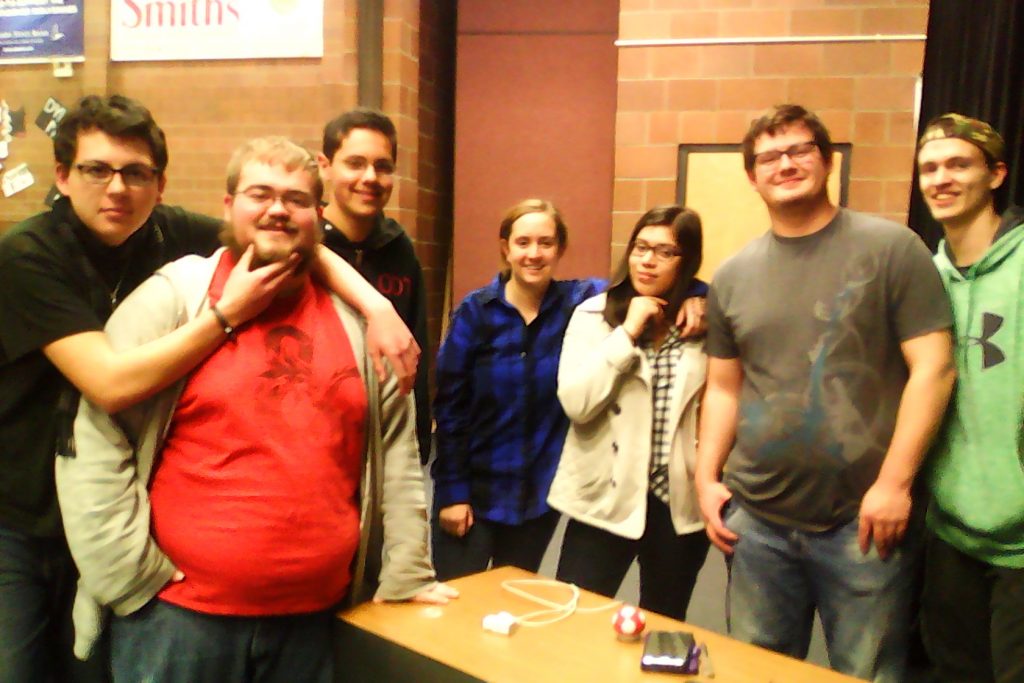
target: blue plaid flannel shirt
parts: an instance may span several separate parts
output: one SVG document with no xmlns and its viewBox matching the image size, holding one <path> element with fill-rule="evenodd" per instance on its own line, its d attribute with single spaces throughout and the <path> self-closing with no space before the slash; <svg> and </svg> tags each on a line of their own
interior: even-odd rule
<svg viewBox="0 0 1024 683">
<path fill-rule="evenodd" d="M 564 333 L 576 305 L 604 290 L 606 282 L 598 279 L 551 281 L 536 318 L 529 326 L 504 296 L 504 281 L 499 275 L 487 286 L 469 293 L 453 315 L 447 336 L 439 350 L 436 367 L 437 393 L 434 404 L 437 454 L 432 467 L 435 509 L 459 503 L 470 503 L 477 517 L 504 524 L 519 524 L 549 511 L 546 499 L 566 437 L 568 422 L 556 395 L 558 367 Z"/>
</svg>

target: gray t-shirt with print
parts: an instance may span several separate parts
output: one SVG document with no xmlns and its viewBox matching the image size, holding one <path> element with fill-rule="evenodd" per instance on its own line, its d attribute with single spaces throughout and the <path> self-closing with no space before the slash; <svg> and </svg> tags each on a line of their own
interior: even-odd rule
<svg viewBox="0 0 1024 683">
<path fill-rule="evenodd" d="M 876 478 L 893 433 L 897 409 L 908 374 L 899 343 L 952 325 L 949 304 L 928 249 L 909 228 L 876 217 L 841 209 L 825 228 L 805 237 L 785 238 L 770 232 L 754 240 L 719 268 L 709 294 L 707 353 L 714 358 L 739 358 L 743 371 L 737 439 L 726 463 L 723 481 L 745 508 L 768 521 L 811 531 L 822 531 L 856 518 L 862 497 Z"/>
</svg>

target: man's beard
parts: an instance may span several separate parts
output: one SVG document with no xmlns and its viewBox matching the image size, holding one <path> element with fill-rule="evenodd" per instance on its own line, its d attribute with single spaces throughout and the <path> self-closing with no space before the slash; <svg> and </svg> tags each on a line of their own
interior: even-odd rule
<svg viewBox="0 0 1024 683">
<path fill-rule="evenodd" d="M 314 254 L 316 245 L 302 245 L 294 249 L 286 249 L 262 251 L 254 245 L 254 251 L 250 266 L 250 271 L 255 270 L 263 266 L 288 260 L 293 252 L 299 254 L 300 259 L 292 274 L 293 277 L 305 274 L 310 268 Z M 237 241 L 233 227 L 230 223 L 225 222 L 220 235 L 221 241 L 238 260 L 246 248 Z M 295 229 L 289 223 L 286 229 Z"/>
<path fill-rule="evenodd" d="M 267 251 L 261 251 L 257 248 L 254 252 L 251 264 L 250 270 L 254 270 L 263 266 L 288 260 L 294 252 L 300 257 L 291 276 L 295 277 L 305 274 L 310 267 L 315 247 L 309 246 L 303 246 L 292 249 L 278 249 Z"/>
</svg>

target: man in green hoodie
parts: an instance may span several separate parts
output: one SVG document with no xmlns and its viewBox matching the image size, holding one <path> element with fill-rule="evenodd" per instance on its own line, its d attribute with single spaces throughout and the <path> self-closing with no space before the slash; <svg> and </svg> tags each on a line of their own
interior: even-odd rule
<svg viewBox="0 0 1024 683">
<path fill-rule="evenodd" d="M 952 303 L 955 320 L 957 370 L 959 378 L 943 434 L 936 444 L 928 472 L 932 499 L 928 514 L 929 537 L 922 609 L 922 631 L 927 649 L 942 681 L 1024 682 L 1024 464 L 1021 423 L 1024 397 L 1024 210 L 1015 206 L 1000 213 L 998 191 L 1007 176 L 1002 137 L 987 123 L 951 112 L 931 121 L 920 139 L 917 156 L 920 190 L 934 218 L 943 225 L 945 237 L 934 258 Z"/>
</svg>

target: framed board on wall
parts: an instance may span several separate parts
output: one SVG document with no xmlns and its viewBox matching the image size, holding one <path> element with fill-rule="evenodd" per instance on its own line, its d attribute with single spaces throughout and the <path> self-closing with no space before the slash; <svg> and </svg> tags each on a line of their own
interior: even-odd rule
<svg viewBox="0 0 1024 683">
<path fill-rule="evenodd" d="M 84 62 L 83 19 L 84 0 L 26 0 L 22 1 L 0 0 L 0 63 L 10 64 L 25 63 L 48 63 L 56 61 L 75 62 Z"/>
<path fill-rule="evenodd" d="M 698 276 L 709 282 L 720 264 L 752 239 L 764 233 L 770 227 L 768 213 L 760 197 L 750 184 L 743 165 L 742 148 L 740 144 L 684 144 L 679 147 L 676 199 L 678 203 L 693 209 L 700 214 L 704 230 L 703 263 Z M 828 181 L 829 195 L 833 202 L 843 207 L 847 204 L 852 148 L 851 143 L 834 143 L 833 168 Z"/>
</svg>

